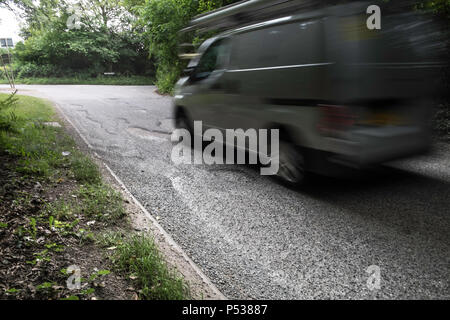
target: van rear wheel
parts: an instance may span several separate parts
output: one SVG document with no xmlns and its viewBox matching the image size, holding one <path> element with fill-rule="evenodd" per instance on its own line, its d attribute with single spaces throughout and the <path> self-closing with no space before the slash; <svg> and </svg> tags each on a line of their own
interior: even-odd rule
<svg viewBox="0 0 450 320">
<path fill-rule="evenodd" d="M 305 160 L 304 156 L 298 147 L 291 143 L 283 141 L 280 141 L 279 148 L 279 168 L 276 177 L 280 182 L 288 186 L 293 187 L 297 187 L 304 184 L 306 180 Z"/>
</svg>

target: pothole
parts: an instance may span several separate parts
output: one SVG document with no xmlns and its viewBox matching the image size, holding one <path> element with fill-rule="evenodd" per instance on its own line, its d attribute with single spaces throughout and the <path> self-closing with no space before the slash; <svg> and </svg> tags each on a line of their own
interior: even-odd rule
<svg viewBox="0 0 450 320">
<path fill-rule="evenodd" d="M 128 127 L 127 132 L 131 134 L 140 138 L 149 140 L 158 141 L 165 141 L 169 140 L 169 135 L 165 133 L 157 132 L 137 127 Z"/>
<path fill-rule="evenodd" d="M 175 129 L 174 126 L 174 119 L 172 118 L 165 118 L 167 119 L 162 119 L 158 120 L 157 124 L 160 128 L 164 130 L 164 131 L 171 132 Z"/>
</svg>

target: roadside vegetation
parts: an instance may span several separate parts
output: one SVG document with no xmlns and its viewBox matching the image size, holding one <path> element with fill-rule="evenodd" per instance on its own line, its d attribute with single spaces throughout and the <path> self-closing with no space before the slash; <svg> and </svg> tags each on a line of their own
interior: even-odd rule
<svg viewBox="0 0 450 320">
<path fill-rule="evenodd" d="M 135 280 L 136 285 L 140 288 L 140 293 L 144 299 L 149 299 L 180 300 L 189 295 L 189 290 L 182 278 L 178 277 L 177 274 L 166 265 L 152 238 L 147 235 L 141 234 L 135 234 L 127 235 L 122 232 L 114 232 L 108 231 L 101 234 L 97 237 L 97 243 L 106 248 L 115 248 L 115 252 L 109 256 L 116 270 L 124 273 Z"/>
<path fill-rule="evenodd" d="M 25 21 L 21 35 L 25 40 L 16 44 L 12 54 L 12 70 L 17 83 L 38 84 L 156 84 L 160 93 L 172 93 L 173 88 L 187 62 L 178 60 L 178 44 L 183 43 L 199 44 L 201 39 L 195 34 L 180 35 L 178 31 L 185 26 L 194 15 L 215 9 L 238 0 L 83 0 L 77 1 L 77 7 L 73 2 L 62 0 L 58 1 L 44 0 L 37 2 L 22 0 L 0 0 L 1 5 L 21 8 Z M 0 80 L 7 81 L 4 72 L 0 70 Z M 115 76 L 104 77 L 104 73 L 114 72 Z"/>
<path fill-rule="evenodd" d="M 77 147 L 73 139 L 65 133 L 64 129 L 55 124 L 58 120 L 50 104 L 37 98 L 23 96 L 0 94 L 0 299 L 173 299 L 189 298 L 189 287 L 176 271 L 168 267 L 150 236 L 133 232 L 128 223 L 122 195 L 104 182 L 98 166 Z M 66 284 L 67 279 L 74 275 L 70 265 L 77 265 L 81 270 L 81 288 L 70 291 Z"/>
<path fill-rule="evenodd" d="M 15 80 L 15 84 L 67 84 L 90 85 L 153 85 L 154 81 L 152 77 L 134 76 L 99 76 L 95 78 L 81 78 L 77 76 L 71 77 L 39 77 L 17 78 Z M 8 79 L 4 78 L 0 80 L 0 84 L 8 84 Z"/>
</svg>

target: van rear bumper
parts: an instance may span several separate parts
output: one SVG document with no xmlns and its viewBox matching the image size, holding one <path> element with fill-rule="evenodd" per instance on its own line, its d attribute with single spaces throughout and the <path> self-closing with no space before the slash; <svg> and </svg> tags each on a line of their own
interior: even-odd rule
<svg viewBox="0 0 450 320">
<path fill-rule="evenodd" d="M 312 171 L 322 171 L 320 166 L 325 167 L 324 162 L 332 164 L 340 165 L 356 169 L 361 169 L 392 160 L 424 153 L 429 150 L 431 143 L 431 137 L 429 131 L 420 127 L 394 127 L 373 128 L 364 128 L 353 130 L 343 139 L 328 138 L 331 150 L 327 152 L 320 152 L 325 161 L 318 161 L 316 154 L 313 163 L 318 164 Z"/>
</svg>

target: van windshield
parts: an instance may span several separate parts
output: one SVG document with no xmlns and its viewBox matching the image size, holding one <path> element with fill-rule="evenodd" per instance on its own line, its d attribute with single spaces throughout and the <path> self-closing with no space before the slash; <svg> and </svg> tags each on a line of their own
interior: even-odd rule
<svg viewBox="0 0 450 320">
<path fill-rule="evenodd" d="M 225 67 L 226 62 L 228 55 L 228 41 L 224 38 L 213 43 L 205 52 L 202 56 L 196 68 L 196 74 L 195 72 L 197 78 L 204 78 L 209 76 L 209 74 L 215 70 L 221 69 Z"/>
</svg>

